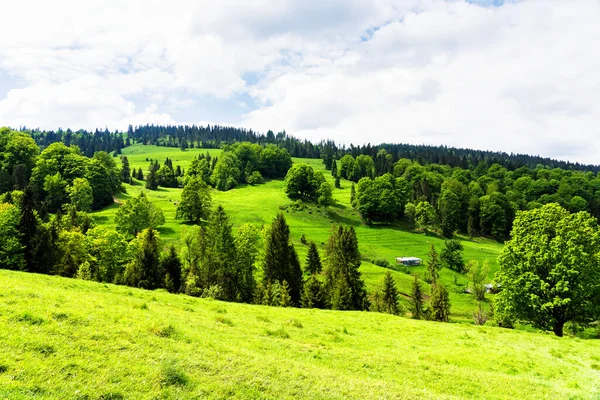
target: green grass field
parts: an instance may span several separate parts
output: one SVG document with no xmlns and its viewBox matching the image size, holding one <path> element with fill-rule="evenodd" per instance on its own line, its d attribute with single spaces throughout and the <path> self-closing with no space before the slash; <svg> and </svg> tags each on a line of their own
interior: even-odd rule
<svg viewBox="0 0 600 400">
<path fill-rule="evenodd" d="M 413 232 L 401 226 L 367 226 L 361 223 L 360 215 L 350 207 L 350 190 L 351 182 L 342 180 L 342 189 L 334 189 L 335 204 L 326 211 L 314 206 L 302 211 L 293 211 L 289 208 L 283 211 L 290 226 L 292 236 L 301 260 L 305 259 L 307 248 L 299 242 L 302 234 L 310 241 L 315 241 L 323 249 L 329 235 L 332 224 L 343 224 L 355 226 L 360 248 L 364 260 L 361 270 L 369 290 L 373 290 L 380 282 L 386 270 L 370 263 L 373 258 L 386 258 L 392 265 L 398 256 L 415 256 L 426 260 L 430 244 L 434 244 L 439 252 L 443 247 L 443 238 Z M 235 227 L 249 222 L 258 225 L 269 224 L 280 210 L 280 206 L 290 205 L 291 201 L 285 196 L 282 180 L 273 180 L 257 186 L 242 185 L 228 192 L 212 191 L 213 203 L 223 205 Z M 167 223 L 159 229 L 162 238 L 168 243 L 173 243 L 179 246 L 182 233 L 187 227 L 183 222 L 175 220 L 176 202 L 180 200 L 181 189 L 160 188 L 154 192 L 146 190 L 142 181 L 133 186 L 126 185 L 128 193 L 117 198 L 120 203 L 144 190 L 150 199 L 163 210 Z M 201 152 L 206 153 L 205 149 L 193 149 L 183 152 L 178 149 L 152 146 L 134 145 L 123 150 L 133 168 L 146 170 L 150 159 L 157 160 L 161 163 L 169 156 L 174 166 L 178 164 L 186 168 L 191 160 Z M 467 278 L 448 270 L 441 270 L 441 280 L 450 287 L 452 304 L 452 317 L 455 322 L 472 322 L 471 315 L 477 306 L 473 297 L 467 294 L 452 292 L 455 275 L 460 285 L 467 285 Z M 474 241 L 464 240 L 466 260 L 489 261 L 491 269 L 489 278 L 491 282 L 498 267 L 496 259 L 503 245 L 484 239 Z M 115 228 L 114 216 L 119 203 L 93 214 L 100 224 Z M 399 291 L 409 295 L 413 276 L 400 272 L 393 272 Z M 319 159 L 293 159 L 310 165 L 316 170 L 323 171 L 332 185 L 335 181 Z M 426 267 L 410 267 L 410 272 L 422 273 Z M 210 149 L 211 156 L 218 156 L 222 150 Z"/>
<path fill-rule="evenodd" d="M 66 278 L 0 270 L 0 399 L 68 399 L 293 398 L 362 399 L 381 398 L 460 399 L 596 399 L 600 398 L 600 342 L 596 341 L 496 328 L 418 321 L 376 313 L 276 308 L 223 302 Z"/>
</svg>

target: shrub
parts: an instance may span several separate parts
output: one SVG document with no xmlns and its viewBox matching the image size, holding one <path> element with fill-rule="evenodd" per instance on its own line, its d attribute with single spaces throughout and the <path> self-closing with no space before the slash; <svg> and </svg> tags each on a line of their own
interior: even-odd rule
<svg viewBox="0 0 600 400">
<path fill-rule="evenodd" d="M 394 266 L 391 265 L 387 259 L 383 258 L 379 257 L 381 258 L 376 258 L 371 261 L 374 264 L 381 267 L 395 270 Z"/>
</svg>

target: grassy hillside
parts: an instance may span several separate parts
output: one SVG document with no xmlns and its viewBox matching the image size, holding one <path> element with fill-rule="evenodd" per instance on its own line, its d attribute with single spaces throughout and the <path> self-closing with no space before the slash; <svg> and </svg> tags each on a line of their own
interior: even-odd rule
<svg viewBox="0 0 600 400">
<path fill-rule="evenodd" d="M 315 207 L 300 211 L 294 211 L 289 207 L 284 211 L 297 250 L 303 262 L 308 248 L 299 242 L 302 234 L 310 241 L 315 241 L 323 249 L 329 235 L 332 224 L 347 224 L 355 227 L 361 252 L 364 259 L 361 269 L 369 290 L 374 289 L 380 282 L 385 270 L 370 263 L 373 258 L 385 258 L 391 263 L 395 263 L 395 256 L 415 256 L 426 260 L 430 244 L 434 244 L 439 252 L 443 247 L 444 239 L 413 232 L 402 226 L 367 226 L 361 223 L 360 215 L 350 207 L 350 192 L 351 182 L 342 180 L 342 189 L 334 189 L 334 197 L 337 203 L 326 211 Z M 250 223 L 259 225 L 270 224 L 282 206 L 290 206 L 291 202 L 284 193 L 282 180 L 273 180 L 257 186 L 242 185 L 228 192 L 212 191 L 213 203 L 223 205 L 235 226 Z M 163 209 L 167 223 L 159 229 L 162 238 L 171 243 L 180 244 L 181 233 L 188 227 L 180 221 L 175 220 L 176 203 L 180 198 L 182 189 L 160 188 L 155 191 L 147 191 L 142 181 L 133 186 L 126 185 L 129 193 L 117 197 L 119 202 L 125 201 L 131 196 L 136 196 L 142 191 L 146 191 L 148 198 Z M 189 162 L 201 152 L 206 153 L 207 149 L 190 149 L 184 152 L 178 149 L 137 144 L 124 149 L 123 154 L 127 156 L 132 168 L 147 170 L 149 160 L 158 160 L 161 164 L 168 156 L 177 165 L 187 168 Z M 474 241 L 464 241 L 466 260 L 490 261 L 490 282 L 498 267 L 496 260 L 502 245 L 484 238 Z M 469 322 L 477 304 L 470 294 L 451 293 L 453 320 Z M 114 216 L 119 204 L 114 205 L 93 214 L 97 221 L 103 225 L 115 228 Z M 413 276 L 400 272 L 393 272 L 401 293 L 409 294 Z M 465 285 L 468 279 L 449 270 L 441 270 L 441 281 L 449 286 L 453 286 L 455 275 L 459 284 Z M 334 180 L 319 159 L 294 159 L 294 162 L 304 162 L 325 173 L 326 178 L 333 184 Z M 411 267 L 409 272 L 423 273 L 425 267 Z M 211 156 L 218 156 L 222 150 L 210 149 Z"/>
<path fill-rule="evenodd" d="M 600 342 L 494 328 L 417 321 L 383 314 L 276 308 L 222 302 L 57 277 L 0 270 L 0 398 L 20 399 L 29 398 L 81 399 L 138 398 L 406 398 L 445 399 L 468 398 L 597 399 L 600 395 Z"/>
</svg>

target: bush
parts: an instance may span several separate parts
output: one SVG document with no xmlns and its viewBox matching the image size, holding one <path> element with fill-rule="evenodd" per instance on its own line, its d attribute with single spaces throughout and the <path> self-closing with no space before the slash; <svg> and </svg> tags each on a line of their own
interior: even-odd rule
<svg viewBox="0 0 600 400">
<path fill-rule="evenodd" d="M 383 258 L 379 257 L 381 258 L 376 258 L 372 260 L 371 259 L 371 263 L 384 268 L 395 270 L 396 268 L 392 265 L 391 265 L 387 259 Z"/>
</svg>

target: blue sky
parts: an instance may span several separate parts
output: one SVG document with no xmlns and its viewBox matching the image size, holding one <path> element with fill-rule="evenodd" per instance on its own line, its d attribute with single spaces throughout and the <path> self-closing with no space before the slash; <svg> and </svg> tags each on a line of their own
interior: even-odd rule
<svg viewBox="0 0 600 400">
<path fill-rule="evenodd" d="M 242 126 L 263 132 L 270 129 L 314 140 L 329 138 L 345 143 L 407 142 L 520 152 L 599 164 L 600 144 L 596 129 L 600 118 L 600 57 L 595 50 L 600 39 L 600 3 L 594 0 L 567 2 L 555 0 L 403 0 L 256 1 L 224 0 L 217 2 L 174 0 L 167 3 L 129 0 L 54 1 L 23 0 L 3 6 L 4 31 L 19 33 L 0 36 L 0 125 L 57 128 L 96 128 L 125 129 L 130 124 L 218 123 Z"/>
</svg>

